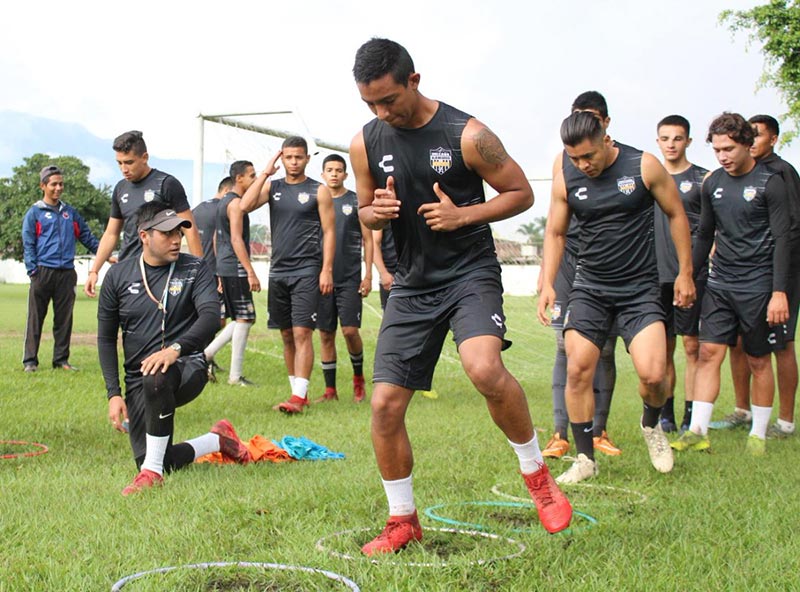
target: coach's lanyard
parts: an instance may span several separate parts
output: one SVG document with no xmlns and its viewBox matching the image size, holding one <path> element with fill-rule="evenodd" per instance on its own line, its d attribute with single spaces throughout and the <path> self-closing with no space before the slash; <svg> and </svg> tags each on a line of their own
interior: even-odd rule
<svg viewBox="0 0 800 592">
<path fill-rule="evenodd" d="M 161 330 L 162 341 L 161 348 L 164 349 L 166 345 L 165 340 L 167 306 L 167 301 L 170 282 L 176 263 L 173 261 L 170 266 L 163 292 L 160 300 L 156 299 L 149 286 L 147 279 L 145 264 L 143 259 L 143 255 L 140 255 L 139 265 L 145 290 L 149 298 L 155 303 L 162 314 Z"/>
</svg>

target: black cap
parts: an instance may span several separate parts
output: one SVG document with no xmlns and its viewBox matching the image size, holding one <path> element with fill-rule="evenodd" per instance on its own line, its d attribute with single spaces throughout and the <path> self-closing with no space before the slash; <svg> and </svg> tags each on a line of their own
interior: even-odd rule
<svg viewBox="0 0 800 592">
<path fill-rule="evenodd" d="M 48 165 L 41 169 L 40 174 L 40 183 L 46 183 L 50 176 L 55 175 L 61 175 L 63 174 L 59 167 L 52 165 Z"/>
<path fill-rule="evenodd" d="M 168 232 L 180 226 L 190 228 L 192 225 L 190 221 L 178 216 L 175 210 L 167 209 L 159 212 L 149 221 L 141 223 L 138 227 L 138 231 L 145 231 L 153 229 Z"/>
</svg>

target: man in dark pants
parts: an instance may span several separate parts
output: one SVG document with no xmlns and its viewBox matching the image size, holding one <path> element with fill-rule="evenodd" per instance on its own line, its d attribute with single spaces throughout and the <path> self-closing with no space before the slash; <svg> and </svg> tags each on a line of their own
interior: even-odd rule
<svg viewBox="0 0 800 592">
<path fill-rule="evenodd" d="M 137 225 L 142 247 L 142 255 L 129 258 L 112 267 L 105 278 L 98 305 L 98 351 L 108 396 L 108 416 L 114 428 L 124 432 L 124 420 L 128 420 L 128 429 L 135 462 L 140 470 L 133 482 L 121 491 L 126 496 L 163 483 L 163 474 L 186 466 L 201 456 L 217 451 L 239 463 L 248 463 L 252 458 L 228 420 L 218 421 L 208 433 L 183 443 L 172 445 L 176 408 L 189 403 L 199 395 L 208 380 L 203 348 L 211 339 L 218 326 L 219 305 L 214 278 L 202 258 L 180 253 L 182 229 L 191 224 L 163 203 L 153 202 L 141 207 L 137 214 Z M 126 392 L 123 400 L 119 383 L 116 341 L 122 327 Z"/>
<path fill-rule="evenodd" d="M 99 243 L 80 214 L 72 207 L 60 200 L 65 185 L 62 172 L 57 166 L 51 165 L 43 168 L 40 173 L 40 187 L 43 193 L 43 198 L 30 207 L 23 220 L 22 236 L 26 269 L 31 281 L 29 290 L 28 311 L 23 362 L 25 372 L 35 372 L 39 367 L 38 353 L 43 325 L 49 304 L 52 299 L 54 316 L 53 325 L 54 345 L 52 363 L 54 369 L 77 370 L 69 362 L 70 347 L 77 276 L 74 266 L 76 240 L 80 241 L 91 253 L 96 253 Z"/>
</svg>

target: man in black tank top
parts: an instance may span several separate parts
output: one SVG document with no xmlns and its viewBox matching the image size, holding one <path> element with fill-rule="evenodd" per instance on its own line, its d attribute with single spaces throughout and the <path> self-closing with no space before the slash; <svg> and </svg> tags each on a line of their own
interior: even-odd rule
<svg viewBox="0 0 800 592">
<path fill-rule="evenodd" d="M 690 424 L 693 396 L 693 385 L 699 349 L 698 342 L 700 305 L 685 309 L 673 305 L 674 282 L 679 270 L 677 254 L 669 232 L 669 218 L 657 207 L 654 212 L 655 246 L 663 306 L 666 314 L 667 342 L 667 399 L 661 414 L 662 429 L 668 434 L 677 430 L 674 412 L 674 395 L 676 383 L 674 356 L 677 335 L 681 335 L 686 362 L 684 378 L 685 405 L 680 430 L 685 431 Z M 662 119 L 657 126 L 657 143 L 662 153 L 665 168 L 674 179 L 688 219 L 693 242 L 699 227 L 700 209 L 700 189 L 707 170 L 689 162 L 685 152 L 691 143 L 690 125 L 687 119 L 679 115 L 671 115 Z M 696 300 L 701 303 L 708 274 L 708 267 L 707 262 L 695 271 Z"/>
<path fill-rule="evenodd" d="M 391 514 L 383 533 L 361 549 L 367 555 L 393 552 L 422 537 L 413 497 L 411 444 L 403 420 L 414 391 L 430 389 L 434 369 L 448 330 L 452 329 L 462 363 L 470 380 L 485 397 L 492 417 L 518 455 L 522 474 L 536 504 L 542 524 L 552 533 L 568 527 L 572 513 L 570 504 L 554 482 L 542 458 L 522 388 L 502 363 L 501 350 L 507 346 L 502 305 L 502 287 L 489 222 L 508 218 L 531 207 L 533 193 L 521 168 L 509 157 L 499 139 L 481 122 L 450 106 L 423 96 L 418 89 L 420 78 L 406 49 L 393 41 L 375 38 L 360 46 L 353 71 L 361 98 L 377 117 L 352 139 L 350 157 L 356 177 L 360 219 L 372 230 L 391 225 L 398 252 L 398 265 L 376 346 L 372 408 L 373 444 Z M 500 193 L 488 202 L 483 194 L 484 180 Z"/>
<path fill-rule="evenodd" d="M 694 261 L 701 261 L 707 257 L 713 241 L 715 249 L 701 311 L 700 328 L 700 353 L 694 387 L 695 399 L 690 427 L 672 446 L 677 450 L 705 450 L 710 448 L 708 430 L 714 404 L 719 393 L 720 369 L 729 345 L 734 345 L 741 334 L 743 348 L 753 375 L 751 414 L 752 424 L 746 447 L 750 455 L 761 456 L 766 453 L 766 435 L 774 397 L 774 379 L 771 362 L 771 352 L 784 348 L 785 324 L 789 319 L 788 291 L 791 262 L 791 218 L 788 205 L 786 184 L 781 173 L 755 161 L 750 152 L 754 137 L 753 127 L 740 114 L 724 113 L 712 122 L 707 136 L 722 167 L 707 175 L 702 188 L 702 210 Z"/>
<path fill-rule="evenodd" d="M 129 131 L 117 137 L 113 144 L 116 160 L 124 177 L 113 190 L 110 216 L 84 287 L 84 292 L 90 297 L 95 297 L 99 271 L 116 246 L 122 232 L 123 236 L 118 258 L 121 261 L 130 256 L 138 256 L 142 251 L 135 223 L 135 213 L 143 204 L 156 201 L 165 203 L 191 224 L 185 234 L 189 250 L 195 256 L 202 257 L 203 253 L 200 239 L 194 224 L 194 220 L 184 188 L 175 177 L 152 168 L 148 165 L 149 155 L 141 131 Z"/>
<path fill-rule="evenodd" d="M 306 139 L 294 136 L 285 139 L 280 150 L 270 161 L 244 195 L 241 204 L 243 211 L 249 213 L 265 204 L 269 204 L 272 247 L 268 291 L 268 328 L 280 329 L 291 392 L 290 398 L 272 408 L 288 414 L 301 413 L 308 404 L 308 386 L 314 358 L 312 335 L 316 322 L 320 294 L 330 294 L 333 289 L 333 264 L 335 249 L 335 221 L 330 189 L 305 175 L 305 170 L 310 159 Z M 279 157 L 286 172 L 286 178 L 268 182 L 268 178 L 276 172 Z"/>
<path fill-rule="evenodd" d="M 579 253 L 574 282 L 564 320 L 565 344 L 568 360 L 566 402 L 578 456 L 570 469 L 558 478 L 559 483 L 576 483 L 598 474 L 592 443 L 594 405 L 593 376 L 600 353 L 615 320 L 632 358 L 640 379 L 639 392 L 644 404 L 641 428 L 653 466 L 660 472 L 670 472 L 673 465 L 672 453 L 659 423 L 659 414 L 665 398 L 666 341 L 652 238 L 654 199 L 668 216 L 681 267 L 675 282 L 674 298 L 679 306 L 689 307 L 694 301 L 689 227 L 675 184 L 655 157 L 611 140 L 597 117 L 590 113 L 575 112 L 562 122 L 561 135 L 567 157 L 555 178 L 545 242 L 544 278 L 538 313 L 541 323 L 550 324 L 547 310 L 555 300 L 554 283 L 571 215 L 575 214 L 580 225 Z"/>
</svg>

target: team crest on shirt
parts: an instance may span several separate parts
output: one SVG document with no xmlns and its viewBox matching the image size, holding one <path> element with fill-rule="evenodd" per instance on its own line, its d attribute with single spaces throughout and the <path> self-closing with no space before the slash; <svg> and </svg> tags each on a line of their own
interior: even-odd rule
<svg viewBox="0 0 800 592">
<path fill-rule="evenodd" d="M 440 175 L 444 173 L 451 168 L 453 159 L 451 150 L 438 147 L 438 148 L 430 150 L 430 163 L 433 169 Z"/>
<path fill-rule="evenodd" d="M 617 179 L 617 184 L 619 191 L 626 195 L 631 195 L 637 187 L 635 181 L 632 177 L 626 176 L 621 178 Z"/>
<path fill-rule="evenodd" d="M 693 186 L 693 183 L 689 180 L 684 180 L 680 183 L 679 188 L 679 190 L 683 193 L 685 194 L 690 192 Z"/>
<path fill-rule="evenodd" d="M 352 204 L 344 204 L 342 207 L 342 213 L 347 216 L 348 216 L 352 213 L 353 209 L 353 208 Z"/>
<path fill-rule="evenodd" d="M 757 193 L 757 188 L 750 186 L 744 188 L 742 195 L 744 199 L 748 202 L 752 201 L 756 197 Z"/>
<path fill-rule="evenodd" d="M 144 192 L 144 196 L 143 197 L 145 202 L 151 202 L 155 197 L 155 192 L 151 189 L 149 189 Z"/>
<path fill-rule="evenodd" d="M 298 199 L 299 203 L 304 204 L 308 202 L 310 198 L 310 194 L 306 192 L 302 192 L 298 194 Z"/>
<path fill-rule="evenodd" d="M 65 212 L 62 213 L 62 216 L 63 218 L 68 220 L 69 218 L 69 213 L 65 211 Z"/>
<path fill-rule="evenodd" d="M 169 289 L 169 296 L 175 297 L 181 294 L 183 286 L 183 280 L 179 278 L 174 278 L 170 280 Z"/>
</svg>

